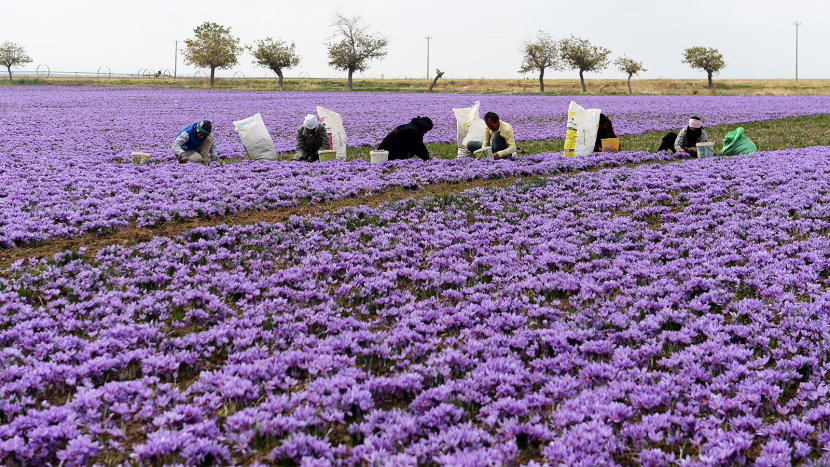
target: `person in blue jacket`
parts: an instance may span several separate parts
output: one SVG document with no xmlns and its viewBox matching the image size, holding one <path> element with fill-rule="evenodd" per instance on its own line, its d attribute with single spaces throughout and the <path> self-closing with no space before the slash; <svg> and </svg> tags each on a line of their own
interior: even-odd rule
<svg viewBox="0 0 830 467">
<path fill-rule="evenodd" d="M 174 155 L 179 163 L 194 162 L 201 162 L 208 163 L 213 159 L 218 158 L 218 152 L 211 136 L 212 125 L 210 121 L 207 120 L 194 123 L 180 130 L 172 145 Z"/>
</svg>

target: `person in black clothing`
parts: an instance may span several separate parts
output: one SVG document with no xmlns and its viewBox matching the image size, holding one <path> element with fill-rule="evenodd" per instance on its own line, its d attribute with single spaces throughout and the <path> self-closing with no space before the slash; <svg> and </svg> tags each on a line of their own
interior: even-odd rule
<svg viewBox="0 0 830 467">
<path fill-rule="evenodd" d="M 662 138 L 661 144 L 656 152 L 668 151 L 666 152 L 674 152 L 674 147 L 677 137 L 677 133 L 673 132 L 670 132 Z"/>
<path fill-rule="evenodd" d="M 670 132 L 663 138 L 660 146 L 658 152 L 664 151 L 675 152 L 686 152 L 693 156 L 697 156 L 696 145 L 699 142 L 708 142 L 708 135 L 702 125 L 701 117 L 693 116 L 689 120 L 689 124 L 678 133 Z"/>
<path fill-rule="evenodd" d="M 389 160 L 408 159 L 416 156 L 424 160 L 429 160 L 430 156 L 428 151 L 423 141 L 424 135 L 433 128 L 433 124 L 430 118 L 421 116 L 411 119 L 410 123 L 398 126 L 385 137 L 378 147 L 378 150 L 385 150 L 389 152 Z"/>
<path fill-rule="evenodd" d="M 614 138 L 618 138 L 614 131 L 612 122 L 605 114 L 601 113 L 600 116 L 597 135 L 595 143 L 595 152 L 603 152 L 602 147 L 602 139 Z M 622 146 L 620 143 L 620 150 L 622 150 Z"/>
</svg>

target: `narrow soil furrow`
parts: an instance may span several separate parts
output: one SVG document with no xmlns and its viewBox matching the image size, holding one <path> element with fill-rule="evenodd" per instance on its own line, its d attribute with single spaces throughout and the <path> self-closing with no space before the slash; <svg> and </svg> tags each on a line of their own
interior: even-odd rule
<svg viewBox="0 0 830 467">
<path fill-rule="evenodd" d="M 36 245 L 28 245 L 0 251 L 0 270 L 5 271 L 16 261 L 28 258 L 44 258 L 66 250 L 76 251 L 86 247 L 85 256 L 92 257 L 100 250 L 111 245 L 129 246 L 148 241 L 157 236 L 171 237 L 182 234 L 195 228 L 222 224 L 243 225 L 261 222 L 274 223 L 285 221 L 294 216 L 308 216 L 341 209 L 347 207 L 364 205 L 376 207 L 384 203 L 459 192 L 480 187 L 504 187 L 520 179 L 529 179 L 535 176 L 481 180 L 449 184 L 445 183 L 426 186 L 416 191 L 399 188 L 395 188 L 364 196 L 345 198 L 322 204 L 296 206 L 269 210 L 251 210 L 227 216 L 208 218 L 193 218 L 168 222 L 155 227 L 138 228 L 133 221 L 127 228 L 101 234 L 91 233 L 68 239 L 51 239 Z"/>
<path fill-rule="evenodd" d="M 98 251 L 111 245 L 130 246 L 149 241 L 158 236 L 171 237 L 179 235 L 199 227 L 212 226 L 223 224 L 236 225 L 244 225 L 262 222 L 271 223 L 283 222 L 294 216 L 308 216 L 335 211 L 348 207 L 365 205 L 371 207 L 378 207 L 384 203 L 456 193 L 476 188 L 505 187 L 519 180 L 575 175 L 586 172 L 595 172 L 615 167 L 596 167 L 564 174 L 536 175 L 491 179 L 482 179 L 465 182 L 435 184 L 426 186 L 415 191 L 398 187 L 362 196 L 338 199 L 328 203 L 288 207 L 269 210 L 250 210 L 227 216 L 208 218 L 192 218 L 169 222 L 153 227 L 137 227 L 133 221 L 127 228 L 101 234 L 91 233 L 68 239 L 50 239 L 40 244 L 23 246 L 0 251 L 0 271 L 5 273 L 14 262 L 31 258 L 45 258 L 67 250 L 77 251 L 86 248 L 84 255 L 89 258 L 94 257 Z M 680 161 L 680 159 L 665 161 L 650 161 L 638 163 L 626 164 L 625 167 L 633 168 L 645 165 L 665 164 Z"/>
</svg>

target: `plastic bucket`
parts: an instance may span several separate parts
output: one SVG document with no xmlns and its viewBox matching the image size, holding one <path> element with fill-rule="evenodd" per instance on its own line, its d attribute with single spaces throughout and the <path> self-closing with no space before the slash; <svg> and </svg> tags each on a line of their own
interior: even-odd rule
<svg viewBox="0 0 830 467">
<path fill-rule="evenodd" d="M 320 150 L 322 151 L 318 151 L 319 161 L 324 162 L 326 162 L 334 160 L 336 156 L 336 151 L 332 150 Z"/>
<path fill-rule="evenodd" d="M 477 159 L 487 159 L 494 160 L 492 148 L 488 146 L 480 149 L 474 152 L 474 157 Z"/>
<path fill-rule="evenodd" d="M 601 146 L 603 152 L 610 152 L 615 153 L 620 151 L 620 142 L 619 138 L 606 138 L 601 140 Z"/>
<path fill-rule="evenodd" d="M 131 152 L 131 158 L 132 164 L 135 165 L 148 164 L 151 156 L 149 153 L 139 152 Z"/>
<path fill-rule="evenodd" d="M 372 163 L 378 163 L 387 162 L 388 158 L 389 152 L 385 150 L 374 150 L 370 152 L 370 158 Z"/>
<path fill-rule="evenodd" d="M 714 142 L 706 142 L 702 143 L 696 143 L 697 157 L 700 158 L 705 158 L 714 156 Z"/>
</svg>

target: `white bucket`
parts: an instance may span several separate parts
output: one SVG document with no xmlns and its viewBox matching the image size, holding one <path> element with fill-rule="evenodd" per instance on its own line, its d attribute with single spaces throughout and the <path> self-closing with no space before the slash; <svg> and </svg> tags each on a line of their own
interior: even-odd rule
<svg viewBox="0 0 830 467">
<path fill-rule="evenodd" d="M 319 161 L 322 162 L 327 162 L 335 159 L 336 155 L 336 151 L 334 150 L 319 150 L 318 153 Z"/>
<path fill-rule="evenodd" d="M 702 143 L 696 143 L 697 157 L 700 158 L 705 158 L 714 156 L 714 142 L 706 142 Z"/>
<path fill-rule="evenodd" d="M 493 160 L 494 158 L 492 149 L 489 145 L 478 150 L 473 153 L 474 158 L 479 159 L 488 159 Z"/>
<path fill-rule="evenodd" d="M 149 164 L 151 154 L 147 153 L 141 152 L 132 152 L 131 155 L 132 165 L 144 165 Z"/>
<path fill-rule="evenodd" d="M 370 152 L 371 163 L 380 163 L 388 161 L 389 152 L 385 150 L 374 150 Z"/>
</svg>

